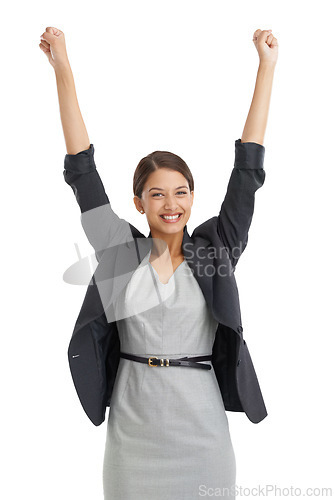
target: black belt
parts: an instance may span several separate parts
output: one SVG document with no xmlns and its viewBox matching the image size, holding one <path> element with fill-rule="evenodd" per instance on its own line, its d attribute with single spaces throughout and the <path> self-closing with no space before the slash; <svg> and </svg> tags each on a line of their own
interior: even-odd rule
<svg viewBox="0 0 334 500">
<path fill-rule="evenodd" d="M 200 368 L 208 370 L 211 370 L 211 364 L 201 364 L 191 360 L 199 360 L 197 361 L 211 360 L 213 355 L 198 356 L 194 357 L 190 357 L 186 356 L 182 358 L 172 359 L 165 358 L 160 358 L 153 356 L 148 358 L 126 353 L 121 352 L 120 357 L 131 360 L 147 364 L 152 367 L 161 366 L 184 366 L 189 367 Z"/>
</svg>

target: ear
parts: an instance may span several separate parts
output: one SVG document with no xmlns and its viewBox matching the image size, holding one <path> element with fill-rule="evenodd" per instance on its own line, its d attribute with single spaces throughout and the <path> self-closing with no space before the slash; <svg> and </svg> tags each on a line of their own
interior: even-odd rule
<svg viewBox="0 0 334 500">
<path fill-rule="evenodd" d="M 133 200 L 137 210 L 140 212 L 143 208 L 140 200 L 138 196 L 134 196 Z"/>
</svg>

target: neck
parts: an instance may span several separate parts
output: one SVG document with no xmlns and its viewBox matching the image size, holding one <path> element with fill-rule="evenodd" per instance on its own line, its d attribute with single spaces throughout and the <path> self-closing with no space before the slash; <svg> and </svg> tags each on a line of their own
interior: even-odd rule
<svg viewBox="0 0 334 500">
<path fill-rule="evenodd" d="M 182 246 L 184 232 L 183 230 L 179 232 L 174 234 L 170 234 L 162 233 L 153 229 L 150 233 L 150 235 L 153 239 L 153 242 L 151 254 L 159 257 L 166 252 L 167 254 L 167 258 L 170 256 L 171 259 L 177 258 L 183 255 Z M 167 252 L 168 247 L 168 254 Z"/>
</svg>

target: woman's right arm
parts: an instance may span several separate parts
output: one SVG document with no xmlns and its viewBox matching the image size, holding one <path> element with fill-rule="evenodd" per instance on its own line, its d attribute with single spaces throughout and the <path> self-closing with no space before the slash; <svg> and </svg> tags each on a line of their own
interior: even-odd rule
<svg viewBox="0 0 334 500">
<path fill-rule="evenodd" d="M 55 72 L 59 102 L 60 114 L 67 151 L 64 162 L 64 178 L 66 183 L 71 186 L 81 211 L 81 223 L 88 239 L 96 251 L 105 249 L 116 244 L 121 244 L 131 239 L 131 232 L 128 222 L 118 217 L 113 211 L 110 206 L 109 200 L 98 172 L 94 160 L 94 146 L 90 142 L 78 103 L 73 76 L 66 50 L 64 33 L 56 28 L 48 27 L 41 37 L 40 48 L 46 55 Z"/>
<path fill-rule="evenodd" d="M 55 68 L 55 73 L 59 103 L 60 114 L 67 152 L 69 154 L 76 154 L 81 151 L 89 148 L 90 142 L 86 128 L 82 117 L 77 98 L 73 74 L 69 62 L 65 64 Z"/>
<path fill-rule="evenodd" d="M 81 114 L 77 98 L 74 80 L 66 49 L 65 36 L 61 30 L 51 27 L 47 27 L 45 31 L 41 36 L 40 48 L 46 55 L 55 72 L 59 102 L 61 120 L 68 154 L 75 154 L 81 151 L 88 149 L 90 145 L 89 137 Z"/>
</svg>

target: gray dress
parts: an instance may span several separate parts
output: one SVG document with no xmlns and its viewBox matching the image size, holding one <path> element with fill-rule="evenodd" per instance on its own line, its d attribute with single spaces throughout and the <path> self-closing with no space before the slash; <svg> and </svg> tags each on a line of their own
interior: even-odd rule
<svg viewBox="0 0 334 500">
<path fill-rule="evenodd" d="M 121 358 L 119 365 L 110 405 L 103 468 L 104 500 L 146 500 L 154 495 L 161 500 L 191 500 L 219 492 L 230 498 L 234 498 L 236 467 L 234 452 L 230 437 L 228 421 L 214 369 L 208 370 L 178 366 L 151 367 L 146 364 Z M 171 358 L 212 354 L 212 349 L 218 324 L 213 317 L 200 288 L 186 260 L 179 265 L 166 285 L 162 283 L 156 271 L 149 261 L 150 251 L 134 273 L 128 284 L 117 298 L 118 327 L 121 351 L 147 357 L 152 356 Z M 200 362 L 212 365 L 211 361 Z"/>
</svg>

